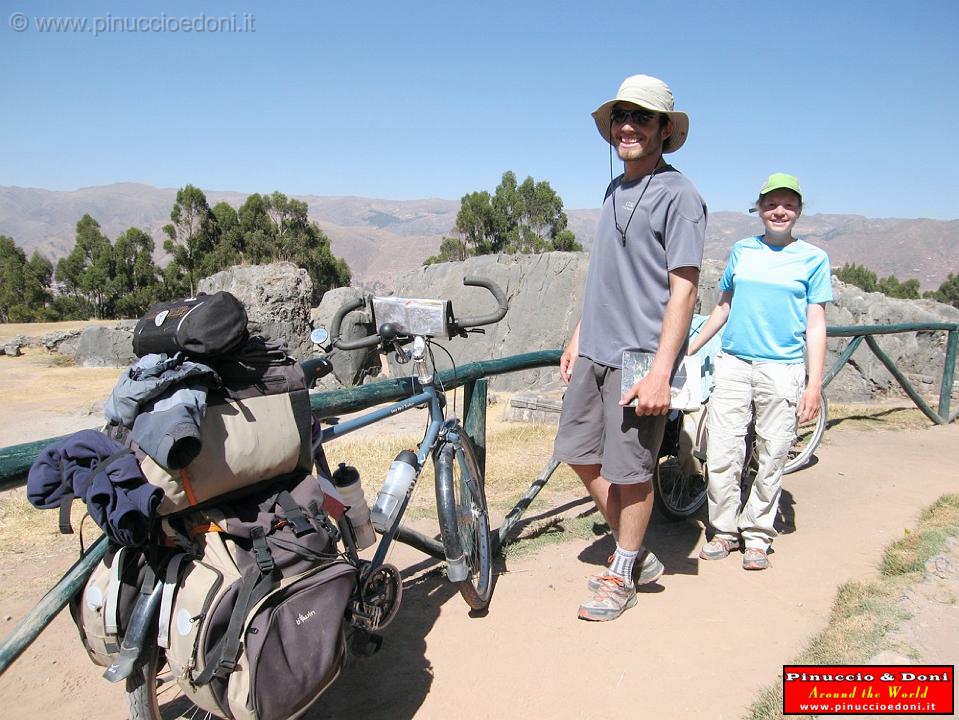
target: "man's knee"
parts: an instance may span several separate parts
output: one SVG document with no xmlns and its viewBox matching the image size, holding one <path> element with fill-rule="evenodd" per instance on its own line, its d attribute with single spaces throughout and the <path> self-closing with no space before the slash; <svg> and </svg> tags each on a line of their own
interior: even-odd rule
<svg viewBox="0 0 959 720">
<path fill-rule="evenodd" d="M 596 464 L 586 464 L 582 465 L 578 464 L 569 464 L 569 466 L 577 475 L 584 484 L 588 484 L 600 477 L 602 465 Z"/>
</svg>

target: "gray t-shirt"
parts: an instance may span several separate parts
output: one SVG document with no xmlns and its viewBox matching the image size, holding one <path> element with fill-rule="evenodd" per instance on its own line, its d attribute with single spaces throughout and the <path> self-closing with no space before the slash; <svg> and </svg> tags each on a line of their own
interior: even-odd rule
<svg viewBox="0 0 959 720">
<path fill-rule="evenodd" d="M 621 367 L 623 350 L 655 352 L 658 348 L 669 291 L 668 271 L 683 267 L 702 267 L 707 214 L 706 206 L 693 184 L 668 164 L 656 171 L 652 177 L 645 176 L 634 182 L 624 182 L 620 175 L 608 187 L 590 256 L 579 339 L 579 354 L 606 366 Z M 625 244 L 617 226 L 626 230 Z"/>
</svg>

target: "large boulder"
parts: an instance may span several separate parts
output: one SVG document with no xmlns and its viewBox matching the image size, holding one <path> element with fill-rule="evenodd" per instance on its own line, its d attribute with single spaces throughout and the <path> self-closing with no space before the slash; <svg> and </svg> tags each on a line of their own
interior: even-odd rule
<svg viewBox="0 0 959 720">
<path fill-rule="evenodd" d="M 503 289 L 509 303 L 509 311 L 502 321 L 485 327 L 485 334 L 474 334 L 442 343 L 450 352 L 457 366 L 479 360 L 497 359 L 507 356 L 563 347 L 579 320 L 588 256 L 584 253 L 553 252 L 536 255 L 507 255 L 474 257 L 462 262 L 428 265 L 402 275 L 397 280 L 395 294 L 402 297 L 451 299 L 455 316 L 475 316 L 493 311 L 497 305 L 485 288 L 463 286 L 463 277 L 472 275 L 491 279 Z M 533 387 L 540 389 L 557 389 L 563 386 L 556 366 L 497 376 L 491 380 L 491 388 L 508 391 Z M 434 354 L 440 370 L 451 367 L 451 362 L 441 351 Z M 409 364 L 398 368 L 391 363 L 392 372 L 411 372 Z"/>
<path fill-rule="evenodd" d="M 444 342 L 457 364 L 535 351 L 562 348 L 579 319 L 588 261 L 586 253 L 547 253 L 542 255 L 473 257 L 464 262 L 429 265 L 398 276 L 395 291 L 397 296 L 450 299 L 457 315 L 476 315 L 493 309 L 495 303 L 485 290 L 461 285 L 464 275 L 490 277 L 505 290 L 510 304 L 508 315 L 498 324 L 486 327 L 486 334 Z M 878 293 L 866 293 L 833 278 L 834 302 L 827 306 L 827 324 L 832 326 L 940 322 L 959 322 L 959 310 L 930 300 L 913 301 L 893 299 Z M 945 332 L 912 332 L 878 337 L 878 343 L 920 392 L 937 397 L 942 374 L 947 336 Z M 902 393 L 894 379 L 864 343 L 828 387 L 829 398 L 841 401 L 868 401 Z M 561 387 L 557 368 L 545 368 L 497 376 L 491 385 L 498 390 L 534 389 L 551 391 Z M 696 311 L 708 315 L 719 298 L 718 281 L 725 263 L 706 260 L 701 275 Z M 848 344 L 848 338 L 831 338 L 827 344 L 827 370 Z M 451 363 L 441 352 L 435 354 L 439 369 L 449 368 Z M 408 366 L 397 367 L 391 363 L 394 372 L 409 372 Z M 953 385 L 953 394 L 959 393 L 959 381 Z"/>
<path fill-rule="evenodd" d="M 136 361 L 132 346 L 133 328 L 133 323 L 122 323 L 114 327 L 110 327 L 94 325 L 84 328 L 80 334 L 73 353 L 78 365 L 85 367 L 125 367 Z M 60 345 L 61 353 L 64 345 Z"/>
<path fill-rule="evenodd" d="M 312 323 L 315 328 L 323 327 L 333 333 L 332 321 L 337 311 L 345 305 L 362 299 L 363 306 L 346 314 L 341 323 L 340 334 L 344 340 L 354 340 L 368 336 L 375 331 L 369 306 L 370 293 L 358 287 L 343 287 L 329 290 L 324 294 L 320 304 L 311 314 Z M 333 349 L 326 355 L 333 365 L 333 376 L 341 385 L 348 386 L 362 384 L 366 378 L 379 376 L 381 365 L 376 347 L 349 351 Z"/>
<path fill-rule="evenodd" d="M 312 344 L 309 339 L 310 329 L 310 304 L 313 288 L 312 282 L 306 270 L 286 261 L 267 265 L 253 265 L 235 266 L 200 281 L 198 288 L 200 292 L 213 293 L 219 291 L 229 291 L 245 305 L 249 319 L 249 332 L 275 339 L 285 339 L 293 356 L 299 358 L 309 357 L 312 353 Z"/>
</svg>

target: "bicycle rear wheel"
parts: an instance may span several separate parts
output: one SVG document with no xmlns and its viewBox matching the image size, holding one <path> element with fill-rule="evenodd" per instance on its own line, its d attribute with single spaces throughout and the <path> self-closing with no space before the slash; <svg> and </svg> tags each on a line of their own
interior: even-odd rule
<svg viewBox="0 0 959 720">
<path fill-rule="evenodd" d="M 681 459 L 676 454 L 666 454 L 660 458 L 653 475 L 654 491 L 654 502 L 661 512 L 671 520 L 681 520 L 695 515 L 705 504 L 707 497 L 707 478 L 705 473 L 685 473 Z"/>
<path fill-rule="evenodd" d="M 818 415 L 810 421 L 801 424 L 797 427 L 795 440 L 789 451 L 783 472 L 788 474 L 800 469 L 807 465 L 823 437 L 826 427 L 828 416 L 828 407 L 825 395 L 821 393 L 820 398 L 821 405 Z"/>
<path fill-rule="evenodd" d="M 458 426 L 451 430 L 436 454 L 436 494 L 440 528 L 445 551 L 449 562 L 448 573 L 466 602 L 473 609 L 484 609 L 489 605 L 493 589 L 490 528 L 483 478 L 472 443 L 463 429 Z"/>
</svg>

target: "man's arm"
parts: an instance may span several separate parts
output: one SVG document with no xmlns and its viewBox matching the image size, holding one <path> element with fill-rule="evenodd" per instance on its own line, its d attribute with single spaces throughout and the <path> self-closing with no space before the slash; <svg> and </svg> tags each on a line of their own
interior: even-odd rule
<svg viewBox="0 0 959 720">
<path fill-rule="evenodd" d="M 620 401 L 620 405 L 627 405 L 634 397 L 637 401 L 635 411 L 637 415 L 667 415 L 670 404 L 670 379 L 675 362 L 687 339 L 693 310 L 698 292 L 699 269 L 695 267 L 680 267 L 669 272 L 670 297 L 666 307 L 659 345 L 650 372 L 627 392 Z"/>
</svg>

